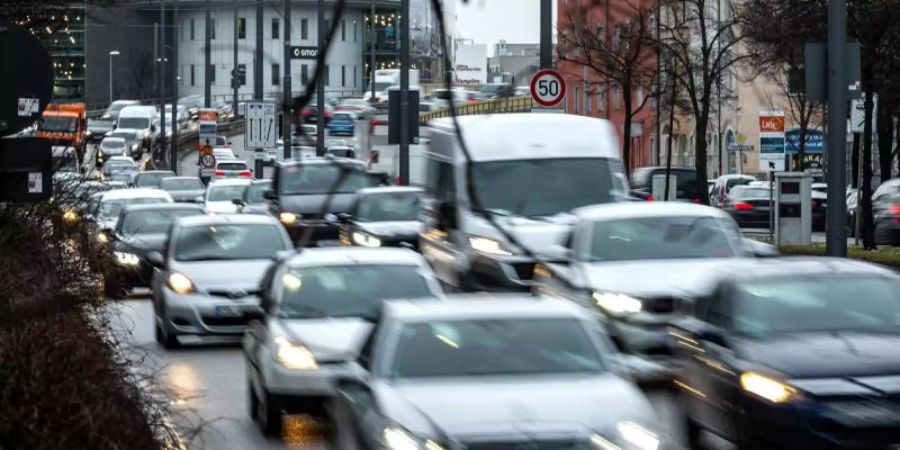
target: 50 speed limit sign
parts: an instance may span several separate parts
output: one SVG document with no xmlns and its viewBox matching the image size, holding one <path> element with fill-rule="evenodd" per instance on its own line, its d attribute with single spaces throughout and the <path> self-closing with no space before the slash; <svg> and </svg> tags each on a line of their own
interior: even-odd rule
<svg viewBox="0 0 900 450">
<path fill-rule="evenodd" d="M 566 83 L 560 73 L 552 69 L 542 69 L 535 73 L 531 80 L 530 87 L 531 95 L 535 102 L 544 107 L 553 107 L 559 104 L 565 98 L 566 90 Z"/>
</svg>

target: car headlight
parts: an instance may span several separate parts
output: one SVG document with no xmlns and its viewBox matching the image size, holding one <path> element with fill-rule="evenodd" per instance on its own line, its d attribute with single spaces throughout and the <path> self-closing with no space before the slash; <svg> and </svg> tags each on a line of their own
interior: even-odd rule
<svg viewBox="0 0 900 450">
<path fill-rule="evenodd" d="M 185 275 L 176 272 L 169 275 L 166 279 L 166 281 L 170 289 L 179 294 L 187 294 L 194 291 L 194 286 L 192 281 Z"/>
<path fill-rule="evenodd" d="M 598 434 L 593 434 L 590 439 L 591 444 L 598 450 L 656 450 L 659 448 L 660 440 L 657 434 L 634 422 L 624 421 L 616 424 L 615 439 L 609 439 Z"/>
<path fill-rule="evenodd" d="M 616 315 L 621 315 L 639 313 L 642 309 L 642 302 L 638 299 L 625 294 L 608 292 L 593 292 L 592 298 L 598 307 L 611 314 Z"/>
<path fill-rule="evenodd" d="M 64 221 L 71 224 L 77 222 L 79 219 L 79 214 L 74 208 L 68 208 L 63 212 L 62 217 Z"/>
<path fill-rule="evenodd" d="M 502 256 L 508 256 L 513 254 L 506 249 L 502 243 L 496 240 L 479 236 L 470 236 L 469 239 L 470 246 L 477 252 L 489 255 Z"/>
<path fill-rule="evenodd" d="M 97 239 L 101 244 L 105 244 L 109 242 L 109 237 L 106 232 L 102 231 L 101 231 L 97 233 Z"/>
<path fill-rule="evenodd" d="M 800 395 L 798 391 L 794 388 L 773 378 L 753 372 L 743 372 L 740 377 L 740 385 L 744 390 L 769 401 L 777 404 L 789 402 L 798 399 Z"/>
<path fill-rule="evenodd" d="M 357 231 L 352 234 L 353 241 L 358 245 L 366 247 L 381 247 L 381 240 L 378 238 L 367 233 Z"/>
<path fill-rule="evenodd" d="M 383 437 L 386 449 L 391 450 L 445 450 L 445 447 L 432 440 L 423 440 L 416 437 L 401 428 L 395 427 L 389 427 L 384 429 L 383 433 Z"/>
<path fill-rule="evenodd" d="M 275 339 L 275 358 L 277 362 L 287 369 L 298 370 L 316 370 L 318 366 L 314 356 L 305 346 L 292 343 L 286 338 L 280 336 Z"/>
<path fill-rule="evenodd" d="M 86 130 L 85 132 L 85 136 L 88 137 L 90 137 L 92 134 L 91 130 Z"/>
<path fill-rule="evenodd" d="M 285 225 L 291 225 L 295 223 L 300 217 L 298 214 L 287 212 L 281 212 L 279 215 L 279 220 Z"/>
<path fill-rule="evenodd" d="M 140 258 L 136 254 L 124 252 L 118 252 L 117 250 L 114 254 L 119 264 L 127 266 L 134 266 L 139 264 Z"/>
<path fill-rule="evenodd" d="M 144 132 L 144 138 L 149 138 L 151 135 L 150 131 L 148 130 Z"/>
</svg>

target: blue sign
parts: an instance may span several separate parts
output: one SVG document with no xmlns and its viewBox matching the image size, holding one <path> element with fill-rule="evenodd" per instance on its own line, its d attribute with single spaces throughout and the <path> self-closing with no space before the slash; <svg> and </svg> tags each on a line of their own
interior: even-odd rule
<svg viewBox="0 0 900 450">
<path fill-rule="evenodd" d="M 774 137 L 760 136 L 760 155 L 771 154 L 783 154 L 785 151 L 785 139 L 781 137 Z"/>
<path fill-rule="evenodd" d="M 825 144 L 825 139 L 824 134 L 820 131 L 811 129 L 807 131 L 806 139 L 806 143 L 804 151 L 808 153 L 824 153 L 826 149 Z M 793 129 L 785 132 L 785 151 L 789 153 L 799 153 L 800 133 L 800 129 Z"/>
</svg>

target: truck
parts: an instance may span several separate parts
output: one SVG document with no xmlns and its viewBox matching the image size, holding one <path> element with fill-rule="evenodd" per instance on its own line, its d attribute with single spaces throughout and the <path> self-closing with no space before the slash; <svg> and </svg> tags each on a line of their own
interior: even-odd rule
<svg viewBox="0 0 900 450">
<path fill-rule="evenodd" d="M 51 139 L 60 145 L 74 148 L 78 152 L 79 160 L 84 157 L 84 153 L 86 141 L 86 107 L 84 103 L 51 103 L 46 107 L 38 124 L 37 133 L 37 138 Z"/>
<path fill-rule="evenodd" d="M 401 72 L 400 69 L 383 69 L 375 71 L 375 97 L 376 101 L 371 103 L 379 104 L 383 103 L 386 104 L 388 97 L 388 90 L 392 88 L 399 89 Z M 419 83 L 419 70 L 413 69 L 409 71 L 409 85 L 411 89 L 418 89 Z M 371 89 L 371 85 L 367 84 L 367 88 L 363 98 L 367 100 L 371 99 L 372 95 Z"/>
</svg>

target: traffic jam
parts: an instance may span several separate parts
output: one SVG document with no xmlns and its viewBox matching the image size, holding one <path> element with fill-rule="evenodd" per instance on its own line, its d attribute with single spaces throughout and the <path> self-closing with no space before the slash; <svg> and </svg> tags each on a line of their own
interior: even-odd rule
<svg viewBox="0 0 900 450">
<path fill-rule="evenodd" d="M 666 202 L 653 194 L 658 167 L 639 168 L 626 177 L 614 128 L 605 120 L 562 114 L 523 113 L 436 119 L 429 124 L 427 145 L 410 174 L 416 185 L 393 185 L 352 154 L 274 156 L 269 179 L 254 179 L 251 165 L 230 153 L 231 137 L 216 136 L 212 146 L 201 140 L 197 175 L 142 168 L 132 159 L 152 147 L 159 116 L 155 107 L 113 102 L 108 115 L 116 114 L 117 126 L 106 132 L 98 146 L 96 180 L 78 179 L 77 151 L 55 151 L 56 183 L 74 190 L 64 218 L 91 222 L 97 240 L 111 249 L 129 289 L 150 289 L 154 338 L 163 352 L 224 342 L 241 347 L 246 390 L 246 410 L 263 435 L 281 436 L 294 417 L 310 417 L 324 424 L 323 440 L 334 449 L 629 449 L 700 448 L 711 434 L 742 448 L 895 448 L 900 440 L 900 275 L 877 265 L 840 259 L 780 256 L 775 246 L 745 237 L 740 226 L 758 219 L 744 205 L 767 206 L 772 183 L 734 176 L 711 181 L 705 190 L 688 169 L 671 170 L 678 194 Z M 647 394 L 660 389 L 675 392 L 679 424 L 664 424 Z M 714 207 L 697 204 L 698 195 L 709 195 Z M 128 298 L 128 292 L 106 292 L 110 298 Z"/>
</svg>

